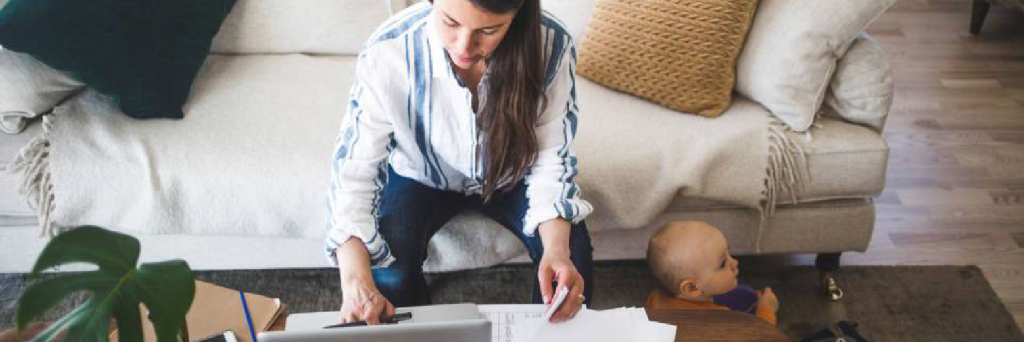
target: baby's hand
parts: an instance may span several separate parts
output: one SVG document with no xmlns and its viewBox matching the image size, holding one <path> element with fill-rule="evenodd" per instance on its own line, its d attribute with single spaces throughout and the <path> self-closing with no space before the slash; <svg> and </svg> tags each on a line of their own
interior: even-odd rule
<svg viewBox="0 0 1024 342">
<path fill-rule="evenodd" d="M 768 308 L 773 312 L 777 312 L 779 307 L 779 303 L 777 298 L 770 288 L 771 287 L 767 287 L 762 291 L 758 292 L 758 300 L 757 304 L 759 308 Z"/>
</svg>

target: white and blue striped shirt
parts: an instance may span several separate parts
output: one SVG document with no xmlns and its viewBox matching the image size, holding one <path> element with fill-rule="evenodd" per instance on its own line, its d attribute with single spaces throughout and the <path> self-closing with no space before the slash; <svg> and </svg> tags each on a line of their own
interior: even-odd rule
<svg viewBox="0 0 1024 342">
<path fill-rule="evenodd" d="M 387 244 L 378 232 L 377 211 L 386 179 L 388 164 L 398 174 L 434 188 L 480 195 L 484 161 L 476 114 L 472 106 L 472 93 L 457 79 L 432 18 L 432 6 L 425 1 L 399 12 L 382 25 L 364 45 L 358 58 L 355 82 L 351 89 L 348 115 L 343 121 L 333 157 L 331 185 L 328 198 L 328 231 L 325 248 L 332 262 L 334 249 L 353 236 L 365 242 L 373 267 L 385 267 L 394 260 Z M 570 147 L 576 132 L 578 110 L 575 89 L 576 52 L 571 38 L 562 25 L 549 14 L 544 12 L 542 20 L 542 38 L 545 51 L 548 106 L 540 115 L 536 128 L 539 150 L 536 160 L 525 177 L 529 207 L 524 218 L 524 233 L 532 237 L 540 223 L 559 217 L 578 223 L 592 211 L 592 206 L 581 198 L 581 192 L 575 181 L 577 160 Z M 487 89 L 487 79 L 485 75 L 479 89 Z"/>
</svg>

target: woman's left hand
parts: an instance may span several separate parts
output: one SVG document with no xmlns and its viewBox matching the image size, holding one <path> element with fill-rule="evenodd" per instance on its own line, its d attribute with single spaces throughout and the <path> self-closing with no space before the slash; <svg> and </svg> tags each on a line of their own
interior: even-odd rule
<svg viewBox="0 0 1024 342">
<path fill-rule="evenodd" d="M 550 306 L 557 289 L 553 289 L 552 282 L 557 282 L 558 287 L 566 286 L 569 291 L 567 296 L 561 305 L 551 317 L 549 321 L 553 323 L 562 322 L 570 320 L 579 312 L 584 302 L 583 293 L 585 284 L 582 276 L 577 270 L 571 260 L 569 250 L 545 250 L 539 264 L 538 277 L 542 296 L 544 303 Z"/>
</svg>

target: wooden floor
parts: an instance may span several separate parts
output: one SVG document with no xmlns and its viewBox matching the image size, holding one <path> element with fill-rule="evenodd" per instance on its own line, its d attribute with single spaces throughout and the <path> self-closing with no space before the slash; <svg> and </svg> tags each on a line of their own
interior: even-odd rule
<svg viewBox="0 0 1024 342">
<path fill-rule="evenodd" d="M 1024 329 L 1024 13 L 993 7 L 979 36 L 968 33 L 971 5 L 970 0 L 902 0 L 867 30 L 891 57 L 895 74 L 896 96 L 884 134 L 891 148 L 886 190 L 877 202 L 877 221 L 874 237 L 867 254 L 844 253 L 843 264 L 978 264 L 1020 326 Z"/>
</svg>

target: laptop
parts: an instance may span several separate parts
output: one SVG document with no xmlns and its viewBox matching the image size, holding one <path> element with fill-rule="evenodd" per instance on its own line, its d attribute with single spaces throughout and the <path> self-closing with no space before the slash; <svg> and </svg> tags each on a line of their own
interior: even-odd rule
<svg viewBox="0 0 1024 342">
<path fill-rule="evenodd" d="M 322 327 L 338 323 L 339 312 L 326 312 L 289 315 L 285 331 L 263 332 L 258 335 L 259 342 L 338 342 L 361 341 L 396 342 L 416 341 L 421 342 L 486 342 L 491 340 L 491 322 L 481 316 L 475 304 L 463 303 L 414 307 L 396 308 L 396 314 L 409 312 L 413 315 L 411 319 L 394 324 L 324 329 Z"/>
</svg>

